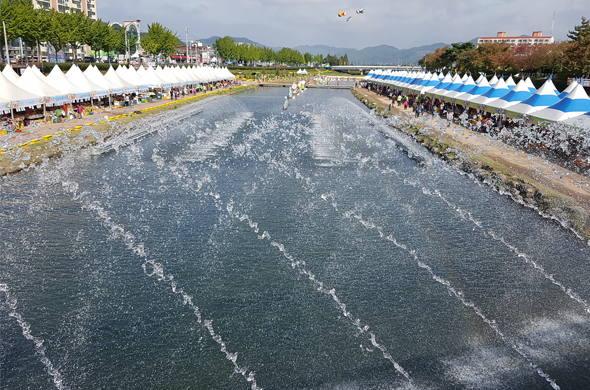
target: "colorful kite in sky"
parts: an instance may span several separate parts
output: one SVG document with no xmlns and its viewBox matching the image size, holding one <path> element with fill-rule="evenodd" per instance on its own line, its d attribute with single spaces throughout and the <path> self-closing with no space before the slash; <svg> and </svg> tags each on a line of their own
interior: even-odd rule
<svg viewBox="0 0 590 390">
<path fill-rule="evenodd" d="M 342 17 L 346 15 L 346 13 L 347 12 L 343 11 L 337 14 L 339 15 L 337 16 Z"/>
<path fill-rule="evenodd" d="M 349 16 L 346 21 L 348 22 L 350 19 L 354 17 L 355 16 Z"/>
<path fill-rule="evenodd" d="M 364 12 L 364 8 L 360 8 L 362 9 L 357 9 L 356 12 L 358 14 L 363 14 Z"/>
</svg>

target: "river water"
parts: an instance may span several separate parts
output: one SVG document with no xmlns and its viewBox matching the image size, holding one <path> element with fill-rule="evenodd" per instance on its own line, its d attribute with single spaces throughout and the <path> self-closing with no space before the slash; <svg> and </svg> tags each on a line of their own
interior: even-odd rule
<svg viewBox="0 0 590 390">
<path fill-rule="evenodd" d="M 0 181 L 1 255 L 0 266 L 0 389 L 418 389 L 586 389 L 590 387 L 590 258 L 588 245 L 549 220 L 448 167 L 374 117 L 345 90 L 307 90 L 282 111 L 286 89 L 271 88 L 208 100 L 141 121 L 141 126 L 157 130 L 150 137 L 106 155 L 92 158 L 86 149 Z"/>
</svg>

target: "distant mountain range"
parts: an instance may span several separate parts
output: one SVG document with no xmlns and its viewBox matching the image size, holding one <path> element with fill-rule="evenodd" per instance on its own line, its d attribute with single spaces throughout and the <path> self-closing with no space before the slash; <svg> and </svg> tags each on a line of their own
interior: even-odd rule
<svg viewBox="0 0 590 390">
<path fill-rule="evenodd" d="M 434 52 L 438 48 L 451 45 L 442 42 L 438 43 L 406 49 L 398 49 L 395 47 L 387 45 L 383 45 L 372 47 L 368 47 L 360 50 L 351 48 L 340 48 L 323 45 L 302 45 L 292 48 L 303 54 L 307 52 L 313 55 L 322 54 L 325 58 L 328 54 L 340 57 L 346 54 L 350 64 L 358 65 L 365 64 L 415 64 L 423 57 L 427 54 Z M 266 46 L 242 37 L 232 37 L 235 42 L 242 42 L 264 46 Z M 220 37 L 216 36 L 199 40 L 205 45 L 211 45 Z M 280 50 L 282 47 L 272 47 L 273 50 Z M 477 37 L 469 42 L 477 43 Z"/>
</svg>

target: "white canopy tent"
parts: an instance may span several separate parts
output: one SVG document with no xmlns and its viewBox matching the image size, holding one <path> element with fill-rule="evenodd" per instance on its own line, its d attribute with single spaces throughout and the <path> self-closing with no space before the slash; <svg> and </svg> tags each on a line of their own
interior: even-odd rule
<svg viewBox="0 0 590 390">
<path fill-rule="evenodd" d="M 58 66 L 54 64 L 54 67 L 50 73 L 46 78 L 46 82 L 53 87 L 69 95 L 70 102 L 74 101 L 73 102 L 86 100 L 90 100 L 90 91 L 86 91 L 82 88 L 74 84 L 66 77 Z"/>
</svg>

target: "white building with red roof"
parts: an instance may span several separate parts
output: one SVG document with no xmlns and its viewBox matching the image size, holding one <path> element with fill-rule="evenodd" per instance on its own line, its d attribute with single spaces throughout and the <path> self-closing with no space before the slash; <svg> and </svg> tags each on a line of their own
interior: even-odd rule
<svg viewBox="0 0 590 390">
<path fill-rule="evenodd" d="M 554 43 L 555 41 L 553 36 L 543 36 L 542 31 L 534 31 L 532 36 L 507 36 L 505 32 L 498 32 L 496 37 L 479 37 L 477 43 L 479 45 L 489 43 L 506 43 L 514 45 L 518 45 L 527 44 L 531 45 L 548 44 Z"/>
</svg>

